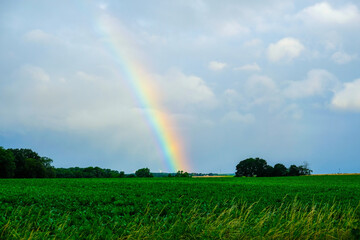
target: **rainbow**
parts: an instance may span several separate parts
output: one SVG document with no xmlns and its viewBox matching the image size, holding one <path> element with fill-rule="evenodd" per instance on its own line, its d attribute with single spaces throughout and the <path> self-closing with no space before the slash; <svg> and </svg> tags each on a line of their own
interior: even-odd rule
<svg viewBox="0 0 360 240">
<path fill-rule="evenodd" d="M 144 65 L 135 57 L 140 55 L 134 46 L 130 35 L 117 19 L 115 19 L 108 15 L 103 15 L 98 18 L 97 27 L 102 37 L 106 40 L 107 46 L 117 64 L 121 68 L 121 72 L 129 85 L 139 105 L 145 112 L 146 119 L 153 133 L 163 155 L 165 166 L 168 171 L 175 172 L 179 170 L 190 171 L 191 169 L 188 163 L 180 135 L 175 131 L 176 129 L 174 124 L 165 110 L 161 105 L 158 96 L 157 90 L 154 86 L 154 82 L 149 75 Z"/>
</svg>

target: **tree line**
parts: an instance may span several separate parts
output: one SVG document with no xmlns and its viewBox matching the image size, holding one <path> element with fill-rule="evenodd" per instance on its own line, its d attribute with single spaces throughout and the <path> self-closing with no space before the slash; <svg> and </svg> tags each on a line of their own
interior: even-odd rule
<svg viewBox="0 0 360 240">
<path fill-rule="evenodd" d="M 30 149 L 5 149 L 2 147 L 0 147 L 0 178 L 52 178 L 56 176 L 55 169 L 51 164 L 53 160 L 49 158 L 40 156 L 35 152 Z"/>
<path fill-rule="evenodd" d="M 104 169 L 97 167 L 91 167 L 81 168 L 77 167 L 67 168 L 56 168 L 51 165 L 53 160 L 47 157 L 42 157 L 37 153 L 30 149 L 5 149 L 0 146 L 0 178 L 73 178 L 105 178 L 126 177 L 125 173 L 123 171 L 119 172 L 115 170 L 108 169 Z"/>
<path fill-rule="evenodd" d="M 55 168 L 55 177 L 58 178 L 121 178 L 126 177 L 126 175 L 124 171 L 119 171 L 108 169 L 103 169 L 99 167 L 88 167 L 84 168 L 76 167 L 72 167 L 70 168 Z"/>
<path fill-rule="evenodd" d="M 5 149 L 0 146 L 0 178 L 83 178 L 115 178 L 150 177 L 158 176 L 179 177 L 190 177 L 193 175 L 183 171 L 179 171 L 176 173 L 161 174 L 151 173 L 149 168 L 143 168 L 139 169 L 133 174 L 127 174 L 123 171 L 119 171 L 108 169 L 103 169 L 99 167 L 90 167 L 82 168 L 78 167 L 64 168 L 56 168 L 51 165 L 53 160 L 47 157 L 42 157 L 37 153 L 30 149 Z M 312 171 L 308 168 L 307 164 L 299 165 L 301 166 L 292 165 L 288 168 L 279 163 L 274 165 L 274 167 L 268 165 L 264 159 L 256 158 L 249 158 L 240 162 L 236 167 L 236 171 L 235 176 L 238 177 L 244 176 L 249 177 L 255 176 L 260 177 L 291 176 L 310 175 Z"/>
<path fill-rule="evenodd" d="M 236 166 L 236 170 L 235 177 L 254 177 L 252 176 L 260 177 L 272 177 L 289 176 L 293 176 L 310 175 L 312 171 L 308 167 L 307 162 L 300 166 L 292 165 L 287 169 L 283 164 L 279 163 L 275 164 L 274 167 L 267 164 L 266 160 L 258 158 L 249 158 L 244 160 L 239 162 L 240 163 Z"/>
<path fill-rule="evenodd" d="M 5 149 L 0 146 L 0 178 L 113 178 L 154 177 L 153 173 L 151 173 L 149 168 L 143 168 L 139 169 L 133 174 L 127 174 L 123 171 L 119 171 L 97 167 L 90 167 L 82 168 L 78 167 L 62 168 L 56 168 L 51 165 L 53 160 L 47 157 L 42 157 L 37 153 L 30 149 Z M 169 174 L 174 177 L 187 177 L 191 176 L 187 172 L 179 171 L 175 174 Z"/>
</svg>

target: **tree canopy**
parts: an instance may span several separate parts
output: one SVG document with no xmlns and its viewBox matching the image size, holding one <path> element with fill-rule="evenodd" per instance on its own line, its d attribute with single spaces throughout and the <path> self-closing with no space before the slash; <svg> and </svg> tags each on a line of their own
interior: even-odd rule
<svg viewBox="0 0 360 240">
<path fill-rule="evenodd" d="M 275 164 L 273 170 L 272 176 L 285 176 L 287 175 L 287 171 L 288 171 L 286 167 L 283 164 L 279 163 L 277 164 Z"/>
<path fill-rule="evenodd" d="M 267 163 L 264 159 L 256 158 L 249 158 L 240 162 L 236 167 L 236 176 L 246 176 L 248 177 L 253 176 L 255 175 L 260 177 L 265 176 L 266 176 L 267 168 L 266 169 Z"/>
<path fill-rule="evenodd" d="M 69 168 L 55 168 L 56 176 L 58 178 L 120 178 L 125 177 L 125 173 L 123 171 L 119 172 L 115 170 L 107 169 L 103 169 L 99 167 L 90 167 L 84 168 L 76 167 L 73 167 Z"/>
<path fill-rule="evenodd" d="M 12 152 L 8 150 L 6 150 L 2 147 L 0 147 L 0 178 L 10 178 L 14 176 L 16 167 L 15 165 L 14 156 Z"/>
<path fill-rule="evenodd" d="M 55 176 L 55 172 L 54 167 L 51 167 L 52 159 L 45 157 L 41 157 L 35 152 L 30 149 L 8 149 L 6 150 L 2 147 L 0 147 L 0 177 L 5 178 L 9 178 L 13 177 L 18 178 L 50 178 Z"/>
<path fill-rule="evenodd" d="M 178 170 L 174 177 L 191 177 L 191 175 L 187 172 L 185 172 L 181 170 L 179 172 Z"/>
<path fill-rule="evenodd" d="M 239 163 L 236 167 L 236 171 L 235 176 L 238 177 L 246 176 L 247 177 L 254 177 L 252 176 L 262 177 L 269 176 L 267 177 L 282 176 L 291 176 L 310 175 L 312 171 L 308 167 L 307 162 L 300 166 L 292 165 L 287 169 L 283 164 L 279 163 L 275 164 L 274 167 L 267 164 L 266 160 L 259 158 L 249 158 L 244 160 L 239 162 Z"/>
<path fill-rule="evenodd" d="M 150 169 L 148 168 L 140 168 L 142 169 L 138 169 L 135 173 L 136 177 L 152 177 L 154 176 L 150 173 Z"/>
<path fill-rule="evenodd" d="M 0 146 L 0 178 L 51 178 L 55 177 L 62 178 L 107 178 L 124 177 L 126 176 L 123 171 L 119 172 L 115 170 L 108 169 L 104 169 L 97 167 L 93 167 L 81 168 L 77 167 L 67 168 L 56 168 L 51 165 L 53 160 L 47 157 L 42 157 L 37 153 L 30 149 L 5 149 Z"/>
<path fill-rule="evenodd" d="M 51 165 L 53 160 L 47 157 L 42 157 L 37 153 L 30 149 L 5 149 L 0 146 L 0 178 L 51 178 L 55 177 L 60 178 L 99 178 L 146 177 L 154 177 L 149 168 L 143 168 L 139 169 L 133 174 L 127 174 L 123 171 L 120 172 L 115 170 L 107 169 L 103 169 L 99 167 L 90 167 L 82 168 L 78 167 L 64 168 L 56 168 Z M 310 175 L 312 171 L 308 167 L 307 162 L 300 166 L 292 165 L 287 169 L 282 163 L 277 163 L 273 167 L 267 164 L 266 160 L 259 158 L 249 158 L 239 162 L 239 163 L 236 167 L 236 177 L 244 176 L 249 177 L 255 176 L 259 177 L 286 176 L 291 176 Z M 190 177 L 193 175 L 183 171 L 179 171 L 175 173 L 164 174 L 164 176 L 183 177 Z"/>
</svg>

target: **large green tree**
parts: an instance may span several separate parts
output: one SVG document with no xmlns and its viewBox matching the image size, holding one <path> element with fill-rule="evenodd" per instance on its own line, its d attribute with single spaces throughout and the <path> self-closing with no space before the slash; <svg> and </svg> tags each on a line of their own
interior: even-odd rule
<svg viewBox="0 0 360 240">
<path fill-rule="evenodd" d="M 16 168 L 15 169 L 15 178 L 46 178 L 55 177 L 55 171 L 51 164 L 53 161 L 52 159 L 45 157 L 40 157 L 39 154 L 30 149 L 8 149 L 14 156 L 14 160 Z"/>
<path fill-rule="evenodd" d="M 53 161 L 53 160 L 47 157 L 41 157 L 39 160 L 44 167 L 45 169 L 45 174 L 47 178 L 52 178 L 56 176 L 55 168 L 51 165 Z"/>
<path fill-rule="evenodd" d="M 249 158 L 240 162 L 236 167 L 236 176 L 239 177 L 243 176 L 250 177 L 255 176 L 262 177 L 267 175 L 268 167 L 266 160 L 258 158 Z"/>
<path fill-rule="evenodd" d="M 22 177 L 31 178 L 43 178 L 47 177 L 46 174 L 46 170 L 45 168 L 38 159 L 28 158 L 26 159 L 25 160 L 25 165 L 24 169 L 25 171 L 25 175 Z"/>
<path fill-rule="evenodd" d="M 244 176 L 249 177 L 255 176 L 260 177 L 288 176 L 310 175 L 312 171 L 308 167 L 308 163 L 304 162 L 304 164 L 299 166 L 291 165 L 288 170 L 282 163 L 278 163 L 273 167 L 267 164 L 267 163 L 264 159 L 256 158 L 249 158 L 244 160 L 239 162 L 239 163 L 236 167 L 236 171 L 235 176 L 238 177 Z"/>
<path fill-rule="evenodd" d="M 143 169 L 138 169 L 135 173 L 136 177 L 152 177 L 154 176 L 150 173 L 150 169 L 148 168 L 141 168 Z"/>
<path fill-rule="evenodd" d="M 282 164 L 280 163 L 278 163 L 274 165 L 273 172 L 272 176 L 285 176 L 287 175 L 287 171 L 288 171 L 286 167 Z"/>
<path fill-rule="evenodd" d="M 295 165 L 291 165 L 289 168 L 289 169 L 288 175 L 291 176 L 298 176 L 300 175 L 300 171 L 298 167 Z"/>
<path fill-rule="evenodd" d="M 0 178 L 10 178 L 14 176 L 15 172 L 15 167 L 14 157 L 11 151 L 7 150 L 6 150 L 2 147 L 0 147 Z"/>
<path fill-rule="evenodd" d="M 26 159 L 32 159 L 39 160 L 40 158 L 40 156 L 35 152 L 30 149 L 7 149 L 12 152 L 15 158 L 15 166 L 16 164 L 15 177 L 17 178 L 21 178 L 28 177 L 30 174 L 27 172 L 31 164 L 28 162 L 26 167 Z"/>
</svg>

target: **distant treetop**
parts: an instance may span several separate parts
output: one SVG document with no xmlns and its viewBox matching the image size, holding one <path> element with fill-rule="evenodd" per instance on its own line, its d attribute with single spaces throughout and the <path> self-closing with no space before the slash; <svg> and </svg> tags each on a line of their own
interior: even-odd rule
<svg viewBox="0 0 360 240">
<path fill-rule="evenodd" d="M 266 160 L 259 158 L 249 158 L 244 160 L 239 162 L 239 163 L 236 167 L 236 171 L 235 176 L 238 177 L 246 176 L 247 177 L 254 177 L 252 176 L 261 177 L 268 177 L 291 176 L 310 175 L 312 171 L 308 167 L 307 162 L 300 166 L 292 165 L 287 169 L 283 164 L 279 163 L 275 164 L 274 167 L 267 164 Z"/>
</svg>

